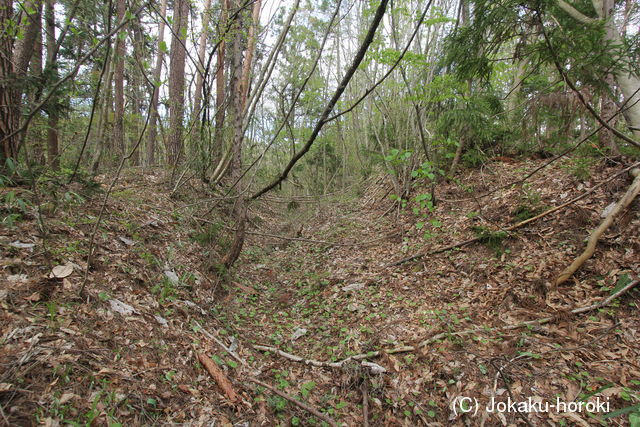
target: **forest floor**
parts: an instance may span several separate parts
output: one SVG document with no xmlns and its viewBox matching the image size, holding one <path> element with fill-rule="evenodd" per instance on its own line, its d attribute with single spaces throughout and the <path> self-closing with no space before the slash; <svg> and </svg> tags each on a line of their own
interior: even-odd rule
<svg viewBox="0 0 640 427">
<path fill-rule="evenodd" d="M 382 176 L 368 181 L 355 195 L 340 193 L 320 198 L 268 197 L 250 211 L 251 230 L 244 251 L 234 270 L 226 272 L 213 268 L 231 234 L 229 229 L 204 208 L 204 195 L 195 183 L 180 190 L 178 200 L 169 197 L 161 175 L 128 170 L 113 189 L 95 236 L 95 253 L 86 284 L 87 298 L 80 298 L 89 245 L 111 177 L 100 177 L 101 191 L 57 185 L 42 186 L 38 196 L 41 219 L 32 205 L 14 226 L 0 229 L 0 422 L 12 425 L 142 425 L 180 423 L 195 425 L 323 425 L 313 410 L 343 425 L 629 425 L 640 414 L 640 291 L 636 287 L 605 306 L 574 315 L 571 310 L 596 304 L 639 277 L 640 269 L 640 201 L 631 205 L 605 234 L 594 255 L 571 280 L 554 290 L 550 283 L 581 251 L 588 233 L 601 221 L 601 212 L 623 195 L 631 180 L 623 173 L 585 198 L 510 233 L 498 231 L 577 196 L 622 170 L 620 166 L 593 165 L 585 175 L 569 160 L 554 164 L 522 185 L 511 185 L 544 161 L 493 162 L 480 169 L 460 172 L 459 181 L 439 185 L 436 208 L 419 231 L 411 207 L 390 210 L 390 183 Z M 574 402 L 573 412 L 548 408 L 537 413 L 491 412 L 484 408 L 493 401 Z M 393 261 L 479 236 L 483 241 L 393 266 Z M 33 200 L 29 189 L 16 188 L 14 197 Z M 597 402 L 610 406 L 579 407 L 576 402 Z M 542 324 L 522 325 L 522 321 L 551 318 Z M 205 366 L 212 359 L 217 381 Z"/>
</svg>

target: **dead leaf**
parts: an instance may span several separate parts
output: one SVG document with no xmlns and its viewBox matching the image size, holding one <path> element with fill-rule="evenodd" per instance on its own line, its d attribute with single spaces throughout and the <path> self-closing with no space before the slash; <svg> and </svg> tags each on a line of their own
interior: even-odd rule
<svg viewBox="0 0 640 427">
<path fill-rule="evenodd" d="M 128 246 L 132 246 L 136 244 L 136 242 L 125 237 L 121 236 L 119 236 L 119 240 L 123 242 L 124 244 Z"/>
<path fill-rule="evenodd" d="M 70 276 L 73 272 L 73 265 L 70 263 L 68 263 L 64 265 L 59 265 L 53 268 L 49 276 L 49 278 L 64 278 Z"/>
<path fill-rule="evenodd" d="M 24 298 L 24 299 L 29 301 L 34 302 L 40 301 L 41 297 L 41 296 L 39 292 L 35 292 L 29 296 Z"/>
</svg>

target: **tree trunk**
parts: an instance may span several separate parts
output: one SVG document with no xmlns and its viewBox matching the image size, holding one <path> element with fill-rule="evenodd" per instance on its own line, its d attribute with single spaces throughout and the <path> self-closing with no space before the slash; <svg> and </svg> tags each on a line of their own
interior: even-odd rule
<svg viewBox="0 0 640 427">
<path fill-rule="evenodd" d="M 202 101 L 204 81 L 204 65 L 207 41 L 208 30 L 211 8 L 211 0 L 205 0 L 202 21 L 202 29 L 200 35 L 198 49 L 198 59 L 194 101 L 193 115 L 192 120 L 196 120 L 200 113 Z"/>
<path fill-rule="evenodd" d="M 114 72 L 111 69 L 111 60 L 107 64 L 107 69 L 105 70 L 106 80 L 104 87 L 104 94 L 105 94 L 102 105 L 100 123 L 98 127 L 97 148 L 93 157 L 91 167 L 91 171 L 93 175 L 97 174 L 102 157 L 103 156 L 108 144 L 111 139 L 108 131 L 109 127 L 109 117 L 112 109 L 111 90 Z"/>
<path fill-rule="evenodd" d="M 159 96 L 159 90 L 156 89 L 152 91 L 151 108 L 149 123 L 149 128 L 146 149 L 146 164 L 152 167 L 155 163 L 157 129 L 156 125 L 159 118 L 158 112 Z M 152 83 L 156 86 L 160 84 L 164 53 L 163 47 L 164 41 L 165 22 L 161 19 L 159 24 L 158 35 L 158 49 L 155 66 L 152 79 Z M 161 15 L 166 17 L 167 4 L 167 0 L 162 0 L 161 7 Z"/>
<path fill-rule="evenodd" d="M 22 36 L 16 40 L 13 57 L 15 72 L 18 77 L 27 75 L 28 66 L 33 55 L 35 43 L 37 38 L 37 34 L 40 27 L 38 24 L 41 20 L 42 2 L 38 0 L 28 1 L 24 3 L 24 10 L 21 11 L 20 18 L 20 25 Z"/>
<path fill-rule="evenodd" d="M 174 8 L 173 21 L 173 32 L 171 44 L 170 55 L 169 98 L 169 120 L 170 134 L 168 148 L 168 160 L 170 165 L 174 167 L 178 165 L 183 149 L 183 127 L 184 105 L 185 67 L 186 52 L 185 47 L 188 21 L 189 5 L 188 0 L 176 0 Z"/>
<path fill-rule="evenodd" d="M 129 85 L 132 101 L 132 120 L 134 125 L 131 134 L 129 145 L 129 149 L 131 153 L 130 163 L 132 167 L 140 165 L 140 147 L 133 150 L 143 129 L 143 121 L 142 117 L 143 111 L 143 77 L 142 72 L 139 67 L 135 67 L 131 72 L 131 80 Z M 131 37 L 133 41 L 133 45 L 134 55 L 137 63 L 142 64 L 143 57 L 144 37 L 142 23 L 138 20 L 131 25 L 132 30 Z"/>
<path fill-rule="evenodd" d="M 38 30 L 34 50 L 34 54 L 32 57 L 30 67 L 31 73 L 38 78 L 42 80 L 43 72 L 43 52 L 44 50 L 42 34 L 42 18 L 38 22 Z M 43 143 L 40 132 L 37 132 L 34 138 L 29 141 L 31 145 L 31 163 L 41 166 L 45 164 L 44 155 Z M 36 98 L 37 94 L 32 92 L 29 97 L 29 103 L 32 104 Z"/>
<path fill-rule="evenodd" d="M 616 26 L 613 14 L 614 4 L 614 0 L 592 0 L 593 5 L 597 12 L 600 18 L 606 20 L 605 31 L 605 41 L 612 43 L 616 47 L 612 52 L 612 58 L 617 65 L 614 74 L 616 80 L 625 99 L 627 112 L 625 116 L 629 122 L 628 124 L 632 131 L 635 138 L 640 140 L 640 77 L 635 73 L 634 60 L 627 55 L 622 57 L 617 51 L 623 44 L 619 29 Z"/>
<path fill-rule="evenodd" d="M 124 120 L 124 60 L 126 52 L 125 45 L 126 31 L 123 27 L 116 38 L 115 51 L 114 83 L 115 87 L 115 96 L 114 100 L 115 106 L 114 129 L 113 131 L 114 145 L 119 155 L 125 155 Z M 117 0 L 117 25 L 124 19 L 126 7 L 125 0 Z"/>
<path fill-rule="evenodd" d="M 47 0 L 45 7 L 45 18 L 47 57 L 46 66 L 52 74 L 52 79 L 57 79 L 56 43 L 55 34 L 55 0 Z M 58 147 L 58 115 L 54 108 L 50 108 L 48 112 L 47 137 L 47 158 L 49 166 L 54 170 L 58 170 L 60 165 Z"/>
<path fill-rule="evenodd" d="M 220 162 L 218 166 L 215 170 L 219 170 L 225 159 L 224 140 L 225 103 L 225 58 L 226 44 L 225 40 L 226 34 L 219 34 L 220 42 L 218 48 L 217 59 L 216 82 L 216 103 L 215 126 L 215 131 L 214 150 L 219 154 Z M 223 29 L 227 29 L 228 11 L 228 4 L 227 0 L 220 0 L 221 11 L 220 14 L 220 22 L 219 27 Z M 216 179 L 215 175 L 213 178 Z"/>
<path fill-rule="evenodd" d="M 15 97 L 13 87 L 9 81 L 13 74 L 13 66 L 11 60 L 11 56 L 13 44 L 13 39 L 8 31 L 7 24 L 11 22 L 13 9 L 13 5 L 11 0 L 2 0 L 0 4 L 0 139 L 2 142 L 2 148 L 0 168 L 4 168 L 6 159 L 11 158 L 15 158 L 15 150 L 17 146 L 15 136 L 8 137 L 16 128 L 15 111 L 12 107 L 13 101 Z"/>
<path fill-rule="evenodd" d="M 600 112 L 601 116 L 611 127 L 615 127 L 617 120 L 616 111 L 617 113 L 617 107 L 611 96 L 604 90 L 600 98 Z M 613 137 L 613 133 L 608 129 L 603 127 L 598 133 L 598 136 L 601 147 L 607 149 L 610 156 L 614 158 L 619 158 L 621 154 L 617 145 Z M 606 83 L 610 88 L 614 88 L 614 78 L 612 74 L 608 74 L 606 78 Z"/>
<path fill-rule="evenodd" d="M 239 21 L 234 27 L 234 38 L 232 46 L 231 87 L 230 115 L 233 122 L 233 132 L 231 168 L 228 170 L 232 179 L 239 177 L 241 168 L 242 142 L 241 138 L 242 133 L 237 131 L 239 122 L 241 130 L 243 105 L 242 98 L 243 91 L 242 84 L 243 78 L 242 74 L 243 68 L 242 60 L 243 52 L 242 42 L 243 37 L 242 20 L 240 15 L 237 19 Z"/>
</svg>

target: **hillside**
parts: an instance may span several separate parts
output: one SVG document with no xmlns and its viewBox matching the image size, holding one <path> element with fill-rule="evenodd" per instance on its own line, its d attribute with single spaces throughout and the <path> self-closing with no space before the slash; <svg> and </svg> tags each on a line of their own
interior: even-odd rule
<svg viewBox="0 0 640 427">
<path fill-rule="evenodd" d="M 410 205 L 403 209 L 389 200 L 392 184 L 384 174 L 324 197 L 270 196 L 248 208 L 249 236 L 236 268 L 226 271 L 217 262 L 234 235 L 229 206 L 192 179 L 173 198 L 162 171 L 127 170 L 102 205 L 114 176 L 100 175 L 97 186 L 48 183 L 35 196 L 29 188 L 13 187 L 14 198 L 32 202 L 12 226 L 1 228 L 0 420 L 9 425 L 160 425 L 186 423 L 198 425 L 320 425 L 324 422 L 351 425 L 559 425 L 634 425 L 634 406 L 640 402 L 639 291 L 636 287 L 599 307 L 609 296 L 637 280 L 640 269 L 640 212 L 638 199 L 620 215 L 598 244 L 596 252 L 570 280 L 554 288 L 555 277 L 582 251 L 587 234 L 601 222 L 602 211 L 623 196 L 631 181 L 621 167 L 598 163 L 579 179 L 569 160 L 558 161 L 523 183 L 518 181 L 545 161 L 509 159 L 462 171 L 458 179 L 437 186 L 435 209 L 419 229 Z M 606 411 L 462 414 L 455 402 L 464 397 L 476 398 L 483 407 L 494 399 L 578 402 L 600 399 L 610 404 Z M 593 189 L 586 197 L 511 232 L 503 230 Z M 478 241 L 440 251 L 475 237 Z M 393 265 L 418 253 L 427 255 Z M 85 265 L 91 247 L 92 262 Z"/>
</svg>

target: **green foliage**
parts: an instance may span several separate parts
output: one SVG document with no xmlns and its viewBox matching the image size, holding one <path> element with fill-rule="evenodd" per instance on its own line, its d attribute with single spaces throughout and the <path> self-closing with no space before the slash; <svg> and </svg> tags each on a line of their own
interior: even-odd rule
<svg viewBox="0 0 640 427">
<path fill-rule="evenodd" d="M 502 254 L 504 250 L 503 245 L 503 241 L 509 236 L 507 232 L 503 231 L 493 231 L 485 227 L 481 226 L 473 226 L 472 229 L 481 243 L 482 243 L 492 250 L 498 255 Z"/>
<path fill-rule="evenodd" d="M 203 246 L 209 246 L 216 243 L 219 243 L 222 238 L 221 233 L 224 223 L 220 222 L 217 222 L 212 224 L 208 224 L 201 232 L 197 232 L 192 235 L 192 239 L 198 243 Z"/>
<path fill-rule="evenodd" d="M 520 222 L 531 218 L 541 213 L 544 209 L 544 207 L 541 203 L 541 197 L 539 193 L 531 188 L 529 183 L 522 184 L 522 193 L 520 199 L 520 204 L 513 210 L 512 214 L 516 222 Z"/>
<path fill-rule="evenodd" d="M 175 287 L 173 283 L 167 278 L 163 277 L 162 281 L 151 288 L 151 293 L 158 295 L 159 302 L 164 305 L 165 303 L 169 303 L 175 300 L 177 296 L 177 292 Z"/>
<path fill-rule="evenodd" d="M 10 228 L 15 226 L 16 222 L 20 221 L 27 212 L 27 208 L 31 203 L 25 198 L 23 194 L 29 194 L 29 192 L 18 193 L 14 190 L 10 190 L 3 194 L 0 194 L 0 223 Z M 0 185 L 0 191 L 2 188 Z"/>
<path fill-rule="evenodd" d="M 583 181 L 588 179 L 591 175 L 590 169 L 595 162 L 595 159 L 593 158 L 582 156 L 575 157 L 569 158 L 568 162 L 561 166 L 566 170 L 572 175 L 579 180 Z"/>
</svg>

